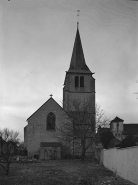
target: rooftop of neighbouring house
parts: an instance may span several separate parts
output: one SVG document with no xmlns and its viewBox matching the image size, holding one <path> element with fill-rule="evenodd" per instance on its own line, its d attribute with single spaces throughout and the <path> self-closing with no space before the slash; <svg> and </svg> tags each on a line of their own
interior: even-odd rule
<svg viewBox="0 0 138 185">
<path fill-rule="evenodd" d="M 110 123 L 117 122 L 123 122 L 124 120 L 116 116 Z"/>
<path fill-rule="evenodd" d="M 98 130 L 99 133 L 106 132 L 110 132 L 110 126 L 109 128 L 105 127 L 99 127 Z"/>
<path fill-rule="evenodd" d="M 138 124 L 131 123 L 129 124 L 124 124 L 124 129 L 123 134 L 126 135 L 138 135 Z"/>
</svg>

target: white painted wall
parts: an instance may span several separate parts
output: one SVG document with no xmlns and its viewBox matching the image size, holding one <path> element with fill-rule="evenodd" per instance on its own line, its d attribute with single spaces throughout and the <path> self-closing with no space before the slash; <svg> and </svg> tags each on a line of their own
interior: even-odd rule
<svg viewBox="0 0 138 185">
<path fill-rule="evenodd" d="M 105 150 L 104 148 L 101 152 L 101 161 L 105 167 L 115 172 L 120 176 L 123 178 L 128 180 L 138 185 L 138 146 L 134 147 L 131 147 L 123 149 L 116 149 L 116 148 Z"/>
</svg>

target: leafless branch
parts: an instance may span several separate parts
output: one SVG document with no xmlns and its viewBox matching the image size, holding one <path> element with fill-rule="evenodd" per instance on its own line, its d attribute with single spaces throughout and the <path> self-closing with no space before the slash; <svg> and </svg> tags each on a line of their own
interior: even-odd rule
<svg viewBox="0 0 138 185">
<path fill-rule="evenodd" d="M 3 160 L 6 163 L 1 163 L 0 161 L 0 165 L 5 171 L 7 176 L 9 173 L 9 167 L 11 163 L 11 159 L 14 154 L 13 147 L 19 143 L 19 139 L 18 137 L 19 133 L 17 132 L 12 131 L 14 130 L 10 130 L 7 128 L 3 128 L 5 129 L 0 129 L 0 133 L 1 141 L 3 146 L 1 152 L 1 156 Z"/>
</svg>

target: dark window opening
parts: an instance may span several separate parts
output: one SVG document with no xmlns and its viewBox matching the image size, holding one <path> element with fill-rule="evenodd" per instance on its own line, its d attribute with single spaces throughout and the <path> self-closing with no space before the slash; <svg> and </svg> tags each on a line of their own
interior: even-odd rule
<svg viewBox="0 0 138 185">
<path fill-rule="evenodd" d="M 79 87 L 79 77 L 77 76 L 75 76 L 75 87 Z"/>
<path fill-rule="evenodd" d="M 84 87 L 84 76 L 81 76 L 80 79 L 80 87 Z"/>
<path fill-rule="evenodd" d="M 55 122 L 56 118 L 54 113 L 50 112 L 47 116 L 47 130 L 55 130 Z"/>
</svg>

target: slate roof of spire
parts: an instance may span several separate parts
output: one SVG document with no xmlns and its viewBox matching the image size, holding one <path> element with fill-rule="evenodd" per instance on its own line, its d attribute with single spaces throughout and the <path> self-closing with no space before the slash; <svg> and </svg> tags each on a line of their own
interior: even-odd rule
<svg viewBox="0 0 138 185">
<path fill-rule="evenodd" d="M 86 64 L 85 60 L 82 46 L 81 41 L 80 35 L 78 27 L 77 28 L 76 36 L 73 50 L 72 55 L 72 56 L 69 69 L 68 72 L 75 72 L 79 70 L 81 72 L 92 73 L 89 69 L 87 65 Z"/>
</svg>

